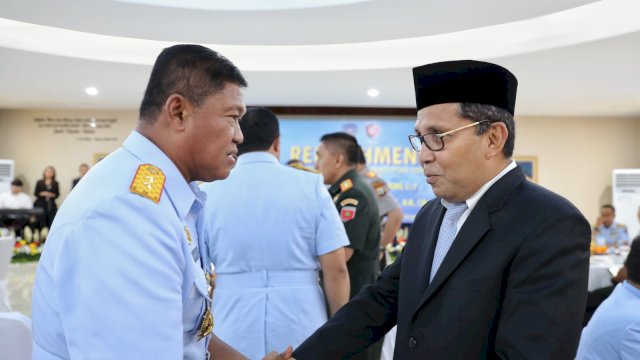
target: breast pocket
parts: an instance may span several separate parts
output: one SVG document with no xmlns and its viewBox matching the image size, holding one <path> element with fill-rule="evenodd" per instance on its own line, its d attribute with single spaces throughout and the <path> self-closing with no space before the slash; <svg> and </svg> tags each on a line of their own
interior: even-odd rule
<svg viewBox="0 0 640 360">
<path fill-rule="evenodd" d="M 452 278 L 447 287 L 452 298 L 458 299 L 459 308 L 458 313 L 461 328 L 465 328 L 471 326 L 487 329 L 490 327 L 490 323 L 500 302 L 500 281 L 501 277 L 496 274 L 483 276 L 479 274 L 474 276 Z"/>
</svg>

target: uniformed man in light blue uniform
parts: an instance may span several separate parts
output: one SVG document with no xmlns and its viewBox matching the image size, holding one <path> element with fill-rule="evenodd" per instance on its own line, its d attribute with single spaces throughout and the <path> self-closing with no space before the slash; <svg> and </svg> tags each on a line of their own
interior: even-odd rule
<svg viewBox="0 0 640 360">
<path fill-rule="evenodd" d="M 615 209 L 612 205 L 606 204 L 601 207 L 600 215 L 596 224 L 594 227 L 593 232 L 596 239 L 596 242 L 604 240 L 607 246 L 612 247 L 617 247 L 621 245 L 630 245 L 630 239 L 627 228 L 624 224 L 614 222 L 615 216 Z"/>
<path fill-rule="evenodd" d="M 349 283 L 344 246 L 350 245 L 346 231 L 320 175 L 279 165 L 280 149 L 279 123 L 275 114 L 265 108 L 250 108 L 242 119 L 241 126 L 245 140 L 239 147 L 238 163 L 227 180 L 201 185 L 208 196 L 206 223 L 207 242 L 217 277 L 213 311 L 219 337 L 251 359 L 259 359 L 269 350 L 285 348 L 288 344 L 296 347 L 327 320 L 327 308 L 318 278 L 318 269 L 323 271 L 323 284 L 330 314 L 335 313 L 349 299 Z"/>
<path fill-rule="evenodd" d="M 617 285 L 611 294 L 597 309 L 587 325 L 582 332 L 575 360 L 607 360 L 611 359 L 630 360 L 640 359 L 640 239 L 636 238 L 632 242 L 629 253 L 624 265 L 628 276 L 627 280 Z"/>
<path fill-rule="evenodd" d="M 242 91 L 246 83 L 241 73 L 232 63 L 209 49 L 195 45 L 177 45 L 164 50 L 157 59 L 141 106 L 139 123 L 120 148 L 101 161 L 85 176 L 63 204 L 53 225 L 38 267 L 33 297 L 33 359 L 206 359 L 210 348 L 217 359 L 240 358 L 239 354 L 211 334 L 213 323 L 210 311 L 211 299 L 208 261 L 203 240 L 203 213 L 206 196 L 198 188 L 194 181 L 210 181 L 226 178 L 234 165 L 237 146 L 243 139 L 238 123 L 245 110 Z"/>
</svg>

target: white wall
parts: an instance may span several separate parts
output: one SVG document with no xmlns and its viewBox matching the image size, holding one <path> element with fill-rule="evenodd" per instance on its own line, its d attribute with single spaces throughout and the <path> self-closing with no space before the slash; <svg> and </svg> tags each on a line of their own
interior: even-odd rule
<svg viewBox="0 0 640 360">
<path fill-rule="evenodd" d="M 640 119 L 635 118 L 516 117 L 516 155 L 535 155 L 538 160 L 538 183 L 567 198 L 583 212 L 590 222 L 595 222 L 601 205 L 612 201 L 611 188 L 612 170 L 618 168 L 640 168 Z"/>
<path fill-rule="evenodd" d="M 60 185 L 61 197 L 58 201 L 59 205 L 70 189 L 72 178 L 78 176 L 78 168 L 81 163 L 86 163 L 91 166 L 94 162 L 94 154 L 101 153 L 108 153 L 118 148 L 122 142 L 134 127 L 137 119 L 137 111 L 129 111 L 63 110 L 0 110 L 0 158 L 14 159 L 16 166 L 15 176 L 25 181 L 25 191 L 32 193 L 36 181 L 40 178 L 45 167 L 50 164 L 56 169 L 58 181 Z M 96 118 L 99 127 L 102 119 L 117 119 L 108 129 L 96 128 L 94 134 L 68 134 L 66 129 L 81 129 L 84 124 L 88 125 L 91 118 Z M 79 124 L 77 128 L 50 127 L 44 128 L 33 120 L 37 118 L 44 119 L 43 123 L 58 124 Z M 61 134 L 53 134 L 54 129 L 65 131 Z M 79 140 L 79 138 L 90 138 L 91 140 Z"/>
</svg>

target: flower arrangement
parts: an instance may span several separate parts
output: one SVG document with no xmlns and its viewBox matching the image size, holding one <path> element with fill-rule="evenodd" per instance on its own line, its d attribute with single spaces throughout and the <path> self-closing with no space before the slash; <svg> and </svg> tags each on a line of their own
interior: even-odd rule
<svg viewBox="0 0 640 360">
<path fill-rule="evenodd" d="M 16 242 L 13 250 L 14 254 L 19 254 L 34 255 L 42 253 L 42 244 L 39 242 L 35 242 L 27 243 L 27 241 L 23 239 L 19 239 L 21 240 L 16 240 Z"/>
<path fill-rule="evenodd" d="M 406 243 L 406 242 L 402 241 L 404 242 L 398 242 L 398 243 L 394 245 L 392 244 L 388 244 L 386 248 L 387 258 L 387 264 L 389 264 L 393 263 L 402 252 L 403 249 Z"/>
<path fill-rule="evenodd" d="M 407 236 L 408 238 L 409 227 L 404 226 L 399 229 L 397 233 L 393 244 L 387 244 L 386 249 L 386 257 L 388 265 L 394 262 L 397 258 L 402 252 L 406 244 Z"/>
<path fill-rule="evenodd" d="M 15 229 L 1 229 L 0 234 L 15 237 L 15 243 L 13 249 L 13 256 L 12 261 L 17 262 L 36 261 L 39 259 L 43 246 L 43 241 L 47 234 L 47 230 L 46 228 L 41 231 L 36 230 L 32 231 L 29 227 L 25 227 L 22 232 L 22 236 L 16 236 Z"/>
</svg>

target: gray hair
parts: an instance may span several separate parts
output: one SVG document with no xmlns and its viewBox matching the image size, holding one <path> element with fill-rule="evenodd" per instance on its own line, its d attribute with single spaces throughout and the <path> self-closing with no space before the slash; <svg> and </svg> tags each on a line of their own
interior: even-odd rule
<svg viewBox="0 0 640 360">
<path fill-rule="evenodd" d="M 489 128 L 491 123 L 499 122 L 505 124 L 508 132 L 508 135 L 503 148 L 503 153 L 506 158 L 510 158 L 513 154 L 515 142 L 515 124 L 513 116 L 511 113 L 504 109 L 492 105 L 472 103 L 459 103 L 459 115 L 464 118 L 474 121 L 487 121 L 490 123 L 481 123 L 477 126 L 476 133 L 478 135 L 485 133 Z"/>
</svg>

